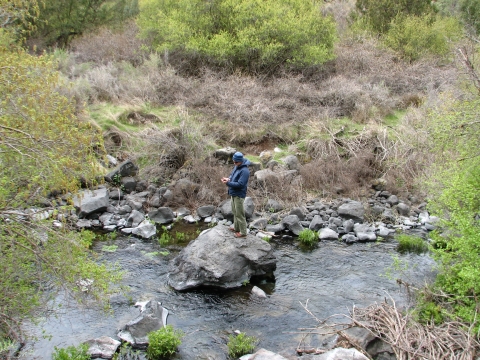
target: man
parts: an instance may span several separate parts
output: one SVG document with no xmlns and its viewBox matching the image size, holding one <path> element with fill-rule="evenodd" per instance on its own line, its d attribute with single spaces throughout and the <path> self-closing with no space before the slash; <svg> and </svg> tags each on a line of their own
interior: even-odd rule
<svg viewBox="0 0 480 360">
<path fill-rule="evenodd" d="M 222 178 L 221 181 L 228 186 L 228 193 L 231 197 L 231 205 L 234 218 L 234 225 L 232 230 L 235 237 L 246 237 L 247 233 L 247 225 L 245 216 L 244 205 L 250 173 L 248 167 L 250 165 L 250 161 L 244 157 L 241 152 L 236 152 L 233 156 L 234 168 L 229 177 L 227 178 Z"/>
</svg>

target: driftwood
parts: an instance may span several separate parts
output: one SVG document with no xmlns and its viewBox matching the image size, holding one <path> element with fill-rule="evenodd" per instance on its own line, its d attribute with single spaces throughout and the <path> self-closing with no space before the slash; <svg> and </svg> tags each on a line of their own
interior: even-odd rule
<svg viewBox="0 0 480 360">
<path fill-rule="evenodd" d="M 472 329 L 467 327 L 464 323 L 452 321 L 437 325 L 424 325 L 414 320 L 410 314 L 400 311 L 392 298 L 389 302 L 385 299 L 380 305 L 376 303 L 366 308 L 358 308 L 354 306 L 349 316 L 345 315 L 335 315 L 324 320 L 319 320 L 308 309 L 308 301 L 303 307 L 318 323 L 317 327 L 300 329 L 305 335 L 296 349 L 297 353 L 302 354 L 314 353 L 319 354 L 327 350 L 307 348 L 301 346 L 307 336 L 313 334 L 319 334 L 323 335 L 334 334 L 338 335 L 337 347 L 354 347 L 369 358 L 372 358 L 369 354 L 345 334 L 344 330 L 351 327 L 362 327 L 391 346 L 398 360 L 474 360 L 480 353 L 480 343 L 476 337 L 472 335 Z M 328 323 L 329 319 L 340 316 L 349 319 L 351 323 Z"/>
</svg>

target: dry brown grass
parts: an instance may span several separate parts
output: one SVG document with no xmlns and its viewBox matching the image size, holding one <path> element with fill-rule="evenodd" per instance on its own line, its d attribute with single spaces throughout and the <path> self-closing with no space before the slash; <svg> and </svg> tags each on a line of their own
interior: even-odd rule
<svg viewBox="0 0 480 360">
<path fill-rule="evenodd" d="M 145 53 L 142 49 L 143 42 L 137 37 L 138 29 L 135 22 L 131 21 L 123 25 L 121 29 L 114 30 L 107 28 L 102 28 L 98 29 L 93 33 L 89 33 L 81 37 L 75 38 L 72 42 L 70 46 L 71 51 L 75 54 L 78 62 L 93 62 L 97 64 L 107 64 L 113 62 L 125 61 L 137 65 L 143 62 L 143 58 Z"/>
<path fill-rule="evenodd" d="M 175 60 L 175 53 L 167 60 L 153 53 L 137 62 L 138 44 L 133 40 L 134 26 L 114 36 L 106 30 L 91 37 L 75 41 L 75 57 L 62 69 L 74 84 L 72 92 L 77 99 L 90 102 L 103 101 L 125 104 L 148 103 L 152 106 L 173 106 L 188 110 L 201 124 L 200 134 L 213 136 L 217 146 L 245 147 L 265 143 L 293 144 L 300 141 L 306 143 L 302 187 L 299 191 L 291 191 L 279 185 L 258 193 L 252 188 L 252 194 L 259 199 L 271 196 L 286 201 L 304 198 L 309 191 L 332 194 L 343 190 L 358 196 L 364 193 L 373 178 L 384 177 L 394 191 L 407 193 L 414 190 L 414 180 L 422 171 L 429 158 L 421 149 L 424 134 L 416 133 L 414 123 L 423 119 L 424 109 L 434 104 L 439 93 L 445 91 L 455 91 L 458 74 L 454 66 L 429 62 L 405 63 L 389 50 L 382 48 L 376 39 L 354 36 L 346 32 L 336 49 L 337 58 L 321 68 L 313 68 L 294 73 L 279 69 L 277 73 L 268 77 L 253 77 L 235 73 L 230 75 L 200 66 L 193 77 L 182 76 L 179 70 L 183 63 Z M 144 147 L 150 149 L 148 154 L 135 155 L 146 163 L 154 162 L 144 170 L 144 176 L 150 176 L 158 181 L 166 181 L 180 169 L 187 169 L 189 164 L 201 150 L 190 151 L 196 146 L 182 142 L 186 137 L 156 134 L 142 136 Z M 361 131 L 350 140 L 329 135 L 327 123 L 343 117 L 365 126 L 365 131 Z M 396 110 L 409 108 L 403 126 L 388 134 L 379 130 L 374 135 L 367 130 L 384 124 L 385 116 Z M 351 1 L 331 1 L 325 9 L 347 21 L 347 13 L 352 5 Z M 217 190 L 211 182 L 212 190 L 204 189 L 198 196 L 202 199 L 216 199 Z M 103 43 L 116 49 L 129 39 L 133 41 L 116 54 L 102 51 Z M 316 123 L 328 137 L 312 136 L 310 125 Z M 90 66 L 82 67 L 79 61 L 92 60 Z M 199 172 L 197 177 L 205 184 L 210 182 Z M 116 142 L 114 133 L 108 139 Z"/>
<path fill-rule="evenodd" d="M 397 360 L 468 360 L 476 358 L 480 350 L 480 344 L 468 324 L 455 321 L 450 321 L 440 324 L 421 324 L 408 312 L 398 308 L 391 297 L 389 302 L 385 301 L 379 304 L 375 303 L 365 308 L 354 307 L 348 317 L 351 322 L 348 324 L 343 321 L 336 323 L 330 323 L 336 317 L 343 319 L 344 315 L 334 315 L 327 319 L 319 320 L 308 308 L 308 301 L 303 307 L 319 324 L 314 328 L 301 329 L 304 335 L 296 350 L 300 354 L 322 354 L 328 350 L 320 348 L 306 348 L 304 342 L 307 337 L 318 334 L 319 336 L 338 334 L 337 347 L 355 348 L 369 358 L 372 357 L 366 352 L 365 345 L 360 343 L 345 330 L 352 327 L 359 327 L 365 329 L 374 336 L 391 346 Z"/>
</svg>

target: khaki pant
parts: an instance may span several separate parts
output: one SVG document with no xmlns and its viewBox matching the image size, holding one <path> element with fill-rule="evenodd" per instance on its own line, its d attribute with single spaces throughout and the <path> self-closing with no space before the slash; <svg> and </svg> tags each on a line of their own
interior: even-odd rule
<svg viewBox="0 0 480 360">
<path fill-rule="evenodd" d="M 231 205 L 234 218 L 234 228 L 236 232 L 240 232 L 243 236 L 247 234 L 247 225 L 245 215 L 244 206 L 244 202 L 245 200 L 246 199 L 234 196 L 231 199 Z"/>
</svg>

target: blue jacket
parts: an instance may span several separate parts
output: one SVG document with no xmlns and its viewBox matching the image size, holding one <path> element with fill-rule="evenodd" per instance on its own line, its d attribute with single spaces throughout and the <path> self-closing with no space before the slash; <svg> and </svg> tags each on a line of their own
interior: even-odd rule
<svg viewBox="0 0 480 360">
<path fill-rule="evenodd" d="M 235 166 L 232 172 L 229 177 L 230 181 L 225 184 L 228 186 L 228 194 L 231 196 L 235 196 L 239 197 L 244 198 L 246 197 L 247 189 L 250 173 L 248 167 L 250 165 L 250 161 L 245 158 L 243 162 L 240 166 Z"/>
</svg>

